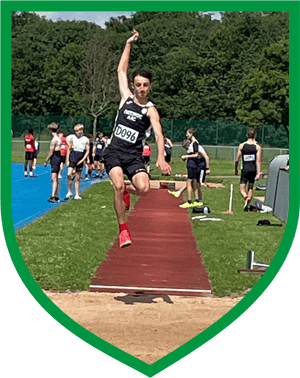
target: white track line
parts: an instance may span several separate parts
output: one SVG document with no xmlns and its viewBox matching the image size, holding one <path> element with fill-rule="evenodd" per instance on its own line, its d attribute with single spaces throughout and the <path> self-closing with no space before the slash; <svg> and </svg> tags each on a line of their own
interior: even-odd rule
<svg viewBox="0 0 300 378">
<path fill-rule="evenodd" d="M 189 292 L 196 293 L 204 293 L 211 294 L 211 290 L 204 290 L 188 289 L 184 289 L 164 288 L 155 288 L 137 287 L 133 287 L 113 286 L 93 285 L 90 285 L 89 288 L 94 289 L 117 289 L 121 291 L 131 289 L 129 290 L 149 291 L 165 291 L 180 292 L 185 293 Z"/>
</svg>

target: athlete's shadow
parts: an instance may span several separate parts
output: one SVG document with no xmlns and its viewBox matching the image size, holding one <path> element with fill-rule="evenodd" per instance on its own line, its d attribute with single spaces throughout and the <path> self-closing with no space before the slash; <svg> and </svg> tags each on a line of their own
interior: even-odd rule
<svg viewBox="0 0 300 378">
<path fill-rule="evenodd" d="M 154 299 L 158 298 L 162 298 L 164 302 L 171 304 L 174 304 L 168 295 L 142 294 L 144 293 L 136 293 L 134 294 L 128 294 L 124 296 L 121 296 L 115 297 L 115 300 L 124 302 L 127 305 L 132 305 L 136 302 L 137 303 L 158 303 Z"/>
</svg>

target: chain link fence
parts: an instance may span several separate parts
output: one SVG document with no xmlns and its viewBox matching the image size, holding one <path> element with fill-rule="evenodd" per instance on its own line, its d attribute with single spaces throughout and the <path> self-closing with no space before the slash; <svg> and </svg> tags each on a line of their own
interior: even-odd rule
<svg viewBox="0 0 300 378">
<path fill-rule="evenodd" d="M 246 134 L 248 127 L 240 123 L 236 122 L 220 120 L 216 121 L 209 120 L 208 118 L 200 120 L 170 119 L 163 118 L 161 121 L 164 133 L 174 142 L 181 142 L 186 138 L 185 134 L 187 129 L 192 128 L 196 129 L 196 137 L 202 145 L 213 146 L 237 146 L 246 139 Z M 52 122 L 55 122 L 59 124 L 60 129 L 66 133 L 70 133 L 76 123 L 80 122 L 85 125 L 85 132 L 92 135 L 93 125 L 92 117 L 84 116 L 73 118 L 69 116 L 54 116 L 47 114 L 42 116 L 12 115 L 12 129 L 14 138 L 23 138 L 29 128 L 33 128 L 35 135 L 38 140 L 49 140 L 51 136 L 46 126 Z M 274 126 L 264 125 L 257 130 L 257 140 L 261 145 L 271 147 L 288 148 L 289 144 L 287 134 L 283 126 L 276 129 Z M 97 122 L 97 130 L 101 131 L 106 135 L 110 135 L 113 129 L 114 120 L 107 118 L 99 118 Z M 149 141 L 155 142 L 153 134 Z"/>
</svg>

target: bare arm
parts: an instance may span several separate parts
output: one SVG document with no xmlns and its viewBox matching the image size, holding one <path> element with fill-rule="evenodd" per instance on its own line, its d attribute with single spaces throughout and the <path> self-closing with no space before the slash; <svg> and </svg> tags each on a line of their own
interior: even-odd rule
<svg viewBox="0 0 300 378">
<path fill-rule="evenodd" d="M 77 165 L 81 165 L 87 158 L 89 154 L 89 141 L 87 141 L 85 145 L 85 154 L 81 160 L 77 163 Z"/>
<path fill-rule="evenodd" d="M 66 161 L 66 165 L 69 166 L 69 161 L 70 153 L 72 149 L 73 145 L 73 143 L 72 138 L 69 143 L 69 148 L 67 150 Z"/>
<path fill-rule="evenodd" d="M 139 34 L 135 29 L 132 36 L 126 41 L 126 44 L 121 57 L 118 68 L 118 76 L 119 88 L 121 96 L 121 99 L 120 108 L 130 95 L 132 95 L 132 93 L 129 88 L 128 81 L 128 76 L 127 74 L 129 65 L 129 61 L 131 49 L 131 44 L 136 41 L 137 41 L 139 37 Z"/>
<path fill-rule="evenodd" d="M 261 172 L 261 148 L 258 144 L 257 147 L 257 152 L 256 161 L 257 173 L 255 179 L 256 180 L 258 180 L 260 178 Z"/>
<path fill-rule="evenodd" d="M 242 150 L 243 144 L 240 144 L 238 150 L 235 161 L 235 175 L 238 175 L 238 169 L 239 161 L 242 155 Z"/>
<path fill-rule="evenodd" d="M 46 164 L 51 157 L 52 157 L 55 150 L 56 144 L 57 146 L 57 141 L 51 141 L 50 148 L 47 158 L 46 157 L 45 162 Z"/>
<path fill-rule="evenodd" d="M 148 115 L 150 119 L 155 135 L 158 149 L 158 155 L 157 159 L 156 166 L 161 169 L 162 173 L 166 174 L 170 174 L 172 170 L 169 164 L 165 162 L 164 153 L 164 138 L 162 132 L 162 128 L 160 122 L 160 118 L 158 113 L 155 107 L 150 107 L 148 110 Z"/>
</svg>

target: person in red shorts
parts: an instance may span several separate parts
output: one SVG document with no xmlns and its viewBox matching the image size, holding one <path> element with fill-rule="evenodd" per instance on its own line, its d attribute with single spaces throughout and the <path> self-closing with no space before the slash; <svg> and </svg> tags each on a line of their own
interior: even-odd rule
<svg viewBox="0 0 300 378">
<path fill-rule="evenodd" d="M 58 178 L 62 178 L 62 176 L 64 165 L 66 161 L 66 157 L 67 153 L 68 145 L 66 138 L 63 132 L 61 130 L 58 134 L 58 135 L 61 140 L 61 151 L 60 149 L 61 157 L 60 171 L 58 177 Z"/>
<path fill-rule="evenodd" d="M 34 133 L 32 128 L 30 128 L 25 136 L 25 155 L 24 176 L 28 178 L 28 165 L 29 167 L 29 177 L 37 177 L 33 172 L 33 170 L 34 152 L 36 151 L 35 146 L 35 140 Z"/>
</svg>

